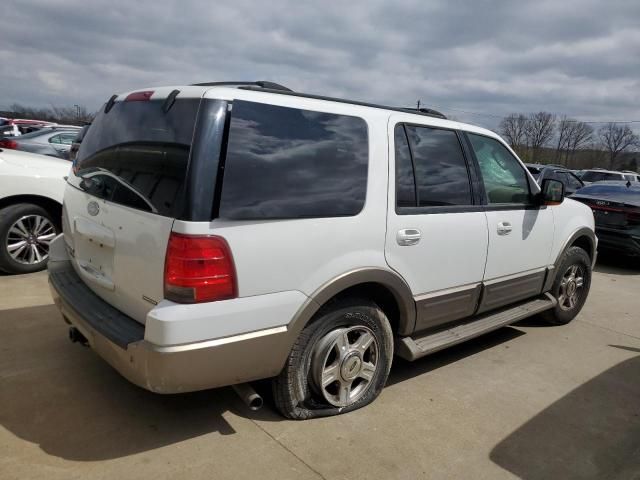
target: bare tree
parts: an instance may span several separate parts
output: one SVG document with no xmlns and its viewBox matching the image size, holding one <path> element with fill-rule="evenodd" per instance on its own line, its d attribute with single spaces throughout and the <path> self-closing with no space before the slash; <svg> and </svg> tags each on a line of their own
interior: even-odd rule
<svg viewBox="0 0 640 480">
<path fill-rule="evenodd" d="M 563 155 L 568 149 L 568 138 L 574 122 L 574 120 L 570 119 L 566 116 L 562 116 L 557 125 L 558 137 L 555 156 L 555 162 L 558 163 Z"/>
<path fill-rule="evenodd" d="M 14 115 L 19 118 L 32 119 L 55 122 L 63 124 L 81 124 L 82 122 L 91 121 L 93 114 L 89 113 L 86 107 L 82 106 L 72 107 L 57 107 L 53 105 L 48 108 L 34 108 L 15 103 L 8 107 Z"/>
<path fill-rule="evenodd" d="M 528 120 L 524 115 L 513 113 L 503 119 L 500 124 L 500 132 L 510 145 L 517 153 L 521 153 L 526 145 L 526 125 Z"/>
<path fill-rule="evenodd" d="M 570 158 L 574 155 L 577 150 L 584 148 L 589 145 L 593 137 L 593 128 L 588 124 L 580 121 L 572 120 L 567 133 L 566 146 L 566 164 L 568 167 Z"/>
<path fill-rule="evenodd" d="M 526 126 L 525 135 L 527 139 L 527 143 L 532 152 L 532 158 L 534 159 L 541 148 L 548 144 L 554 134 L 555 118 L 553 114 L 546 112 L 537 112 L 539 113 L 530 114 Z"/>
<path fill-rule="evenodd" d="M 638 146 L 640 143 L 640 138 L 633 132 L 629 126 L 615 123 L 609 123 L 601 127 L 598 133 L 600 138 L 605 149 L 609 154 L 609 168 L 613 169 L 617 156 L 622 152 L 633 146 Z"/>
</svg>

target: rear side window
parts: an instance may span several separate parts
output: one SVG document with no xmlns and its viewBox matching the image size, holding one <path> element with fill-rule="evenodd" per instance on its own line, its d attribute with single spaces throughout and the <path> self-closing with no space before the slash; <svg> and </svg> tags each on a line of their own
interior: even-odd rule
<svg viewBox="0 0 640 480">
<path fill-rule="evenodd" d="M 397 125 L 395 128 L 395 158 L 396 180 L 396 203 L 397 207 L 413 207 L 417 206 L 415 180 L 412 160 L 408 141 L 405 130 L 403 125 Z"/>
<path fill-rule="evenodd" d="M 182 197 L 193 134 L 200 99 L 178 99 L 167 112 L 163 111 L 164 100 L 116 102 L 108 113 L 99 113 L 80 145 L 75 170 L 79 176 L 92 176 L 94 181 L 91 194 L 134 208 L 151 211 L 161 215 L 175 217 L 181 209 Z"/>
<path fill-rule="evenodd" d="M 395 130 L 396 146 L 397 207 L 409 206 L 428 207 L 469 205 L 473 204 L 469 174 L 461 146 L 455 131 L 410 125 L 398 125 Z M 406 132 L 410 156 L 407 160 L 407 150 L 403 146 L 401 133 Z M 412 181 L 415 181 L 415 197 L 411 195 Z M 413 204 L 408 203 L 414 198 Z"/>
<path fill-rule="evenodd" d="M 232 109 L 219 214 L 221 218 L 238 219 L 259 219 L 348 216 L 358 214 L 364 206 L 366 193 L 368 162 L 368 139 L 366 122 L 360 118 L 235 100 Z"/>
</svg>

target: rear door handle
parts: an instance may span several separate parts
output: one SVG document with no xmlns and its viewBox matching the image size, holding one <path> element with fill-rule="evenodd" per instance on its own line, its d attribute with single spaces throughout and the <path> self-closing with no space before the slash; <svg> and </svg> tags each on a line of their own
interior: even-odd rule
<svg viewBox="0 0 640 480">
<path fill-rule="evenodd" d="M 421 234 L 420 230 L 416 229 L 404 229 L 398 231 L 396 237 L 398 245 L 403 246 L 410 246 L 415 245 L 419 242 L 421 238 Z"/>
<path fill-rule="evenodd" d="M 511 222 L 499 222 L 497 226 L 497 231 L 498 235 L 507 235 L 511 233 L 512 231 L 512 227 L 510 223 Z"/>
</svg>

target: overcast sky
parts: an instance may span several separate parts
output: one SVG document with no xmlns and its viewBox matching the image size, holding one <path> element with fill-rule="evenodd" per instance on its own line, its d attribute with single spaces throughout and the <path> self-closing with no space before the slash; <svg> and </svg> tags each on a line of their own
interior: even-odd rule
<svg viewBox="0 0 640 480">
<path fill-rule="evenodd" d="M 81 104 L 95 110 L 114 93 L 154 85 L 168 85 L 221 80 L 272 80 L 299 91 L 402 106 L 415 104 L 417 99 L 458 119 L 492 127 L 498 120 L 490 115 L 543 110 L 569 114 L 583 120 L 640 120 L 640 0 L 541 0 L 528 2 L 475 0 L 468 2 L 413 0 L 387 2 L 344 0 L 340 2 L 271 1 L 55 0 L 3 0 L 0 21 L 0 109 L 17 102 L 33 106 Z M 460 110 L 487 114 L 473 116 Z"/>
</svg>

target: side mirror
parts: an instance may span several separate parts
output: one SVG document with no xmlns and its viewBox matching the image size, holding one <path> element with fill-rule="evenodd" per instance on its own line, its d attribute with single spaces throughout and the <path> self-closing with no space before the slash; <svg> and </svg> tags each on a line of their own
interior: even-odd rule
<svg viewBox="0 0 640 480">
<path fill-rule="evenodd" d="M 542 181 L 541 190 L 541 195 L 540 193 L 541 204 L 546 205 L 557 205 L 561 204 L 564 198 L 565 190 L 564 184 L 561 181 L 553 179 L 546 179 Z"/>
</svg>

